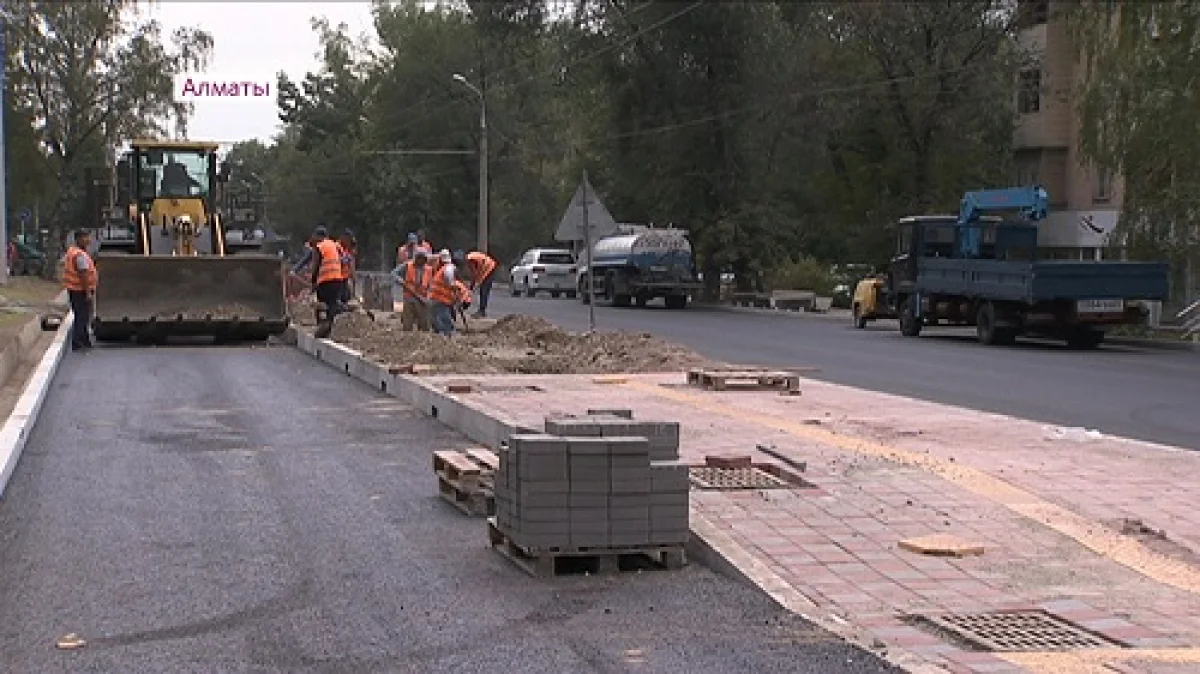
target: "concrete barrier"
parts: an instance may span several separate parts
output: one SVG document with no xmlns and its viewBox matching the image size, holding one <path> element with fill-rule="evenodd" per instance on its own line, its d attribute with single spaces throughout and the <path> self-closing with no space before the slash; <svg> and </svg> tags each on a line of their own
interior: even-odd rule
<svg viewBox="0 0 1200 674">
<path fill-rule="evenodd" d="M 39 316 L 35 314 L 29 314 L 30 322 L 23 326 L 14 340 L 0 352 L 0 386 L 6 385 L 13 374 L 20 366 L 26 354 L 36 341 L 42 332 Z"/>
<path fill-rule="evenodd" d="M 51 344 L 38 363 L 15 406 L 0 431 L 0 496 L 2 496 L 22 454 L 29 434 L 33 428 L 67 346 L 73 323 L 73 315 L 67 314 L 61 323 Z M 40 327 L 36 321 L 35 326 Z"/>
</svg>

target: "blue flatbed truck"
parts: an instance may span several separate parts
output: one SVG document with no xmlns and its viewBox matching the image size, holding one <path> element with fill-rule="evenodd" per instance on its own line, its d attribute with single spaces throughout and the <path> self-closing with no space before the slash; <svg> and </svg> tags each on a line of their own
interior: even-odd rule
<svg viewBox="0 0 1200 674">
<path fill-rule="evenodd" d="M 1106 331 L 1114 326 L 1144 324 L 1147 314 L 1143 301 L 1163 301 L 1169 296 L 1169 265 L 1157 262 L 1037 260 L 1037 222 L 1046 216 L 1048 197 L 1041 187 L 971 192 L 964 196 L 959 216 L 910 216 L 898 222 L 896 254 L 889 269 L 885 295 L 899 319 L 901 334 L 916 338 L 927 325 L 974 325 L 979 342 L 990 345 L 1011 344 L 1020 336 L 1062 339 L 1072 348 L 1093 349 L 1102 344 Z M 1016 218 L 1005 219 L 986 214 L 1015 210 Z"/>
</svg>

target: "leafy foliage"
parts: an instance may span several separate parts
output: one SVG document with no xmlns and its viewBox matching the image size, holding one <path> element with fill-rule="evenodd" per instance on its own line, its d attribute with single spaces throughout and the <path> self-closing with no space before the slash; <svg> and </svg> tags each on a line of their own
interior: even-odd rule
<svg viewBox="0 0 1200 674">
<path fill-rule="evenodd" d="M 167 134 L 170 120 L 181 134 L 185 131 L 189 107 L 173 99 L 173 75 L 202 68 L 212 48 L 212 37 L 196 29 L 179 29 L 166 41 L 156 21 L 137 22 L 137 4 L 129 0 L 78 0 L 66 3 L 47 0 L 12 0 L 5 3 L 14 107 L 31 119 L 34 136 L 58 177 L 57 198 L 49 216 L 51 241 L 58 242 L 68 223 L 85 221 L 83 171 L 89 165 L 109 165 L 113 151 L 120 142 L 137 136 Z"/>
<path fill-rule="evenodd" d="M 1196 125 L 1196 111 L 1200 103 L 1200 83 L 1194 75 L 1200 71 L 1200 4 L 1159 2 L 1155 3 L 1087 3 L 1072 14 L 1071 21 L 1079 52 L 1089 72 L 1079 105 L 1082 152 L 1090 160 L 1123 176 L 1125 196 L 1116 234 L 1137 254 L 1180 261 L 1200 257 L 1200 214 L 1196 195 L 1200 193 L 1200 125 Z"/>
</svg>

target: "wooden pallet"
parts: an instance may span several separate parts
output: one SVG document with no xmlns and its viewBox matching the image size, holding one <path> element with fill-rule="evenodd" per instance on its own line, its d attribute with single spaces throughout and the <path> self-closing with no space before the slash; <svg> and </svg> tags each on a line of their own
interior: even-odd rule
<svg viewBox="0 0 1200 674">
<path fill-rule="evenodd" d="M 743 370 L 690 370 L 688 374 L 688 384 L 719 391 L 734 388 L 746 389 L 791 390 L 799 390 L 800 376 L 792 372 Z"/>
<path fill-rule="evenodd" d="M 536 577 L 550 577 L 583 574 L 611 574 L 627 571 L 651 569 L 679 569 L 686 565 L 686 554 L 684 545 L 656 545 L 598 548 L 583 548 L 559 547 L 543 549 L 526 548 L 516 543 L 500 530 L 494 517 L 488 517 L 488 534 L 490 546 L 529 574 Z"/>
<path fill-rule="evenodd" d="M 439 495 L 466 514 L 473 516 L 489 516 L 495 514 L 495 504 L 493 487 L 495 473 L 498 468 L 499 458 L 490 451 L 483 449 L 472 449 L 465 452 L 446 450 L 434 452 L 433 457 L 434 472 L 438 480 Z"/>
</svg>

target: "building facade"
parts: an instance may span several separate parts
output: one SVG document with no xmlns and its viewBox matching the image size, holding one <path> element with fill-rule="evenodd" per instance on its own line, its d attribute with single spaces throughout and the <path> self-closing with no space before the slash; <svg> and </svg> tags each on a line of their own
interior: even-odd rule
<svg viewBox="0 0 1200 674">
<path fill-rule="evenodd" d="M 1039 243 L 1043 256 L 1053 259 L 1101 259 L 1120 212 L 1123 187 L 1120 177 L 1087 163 L 1079 151 L 1078 117 L 1074 93 L 1082 83 L 1084 69 L 1075 54 L 1075 47 L 1062 13 L 1071 2 L 1044 0 L 1020 0 L 1019 43 L 1031 60 L 1019 73 L 1017 96 L 1018 121 L 1014 139 L 1016 185 L 1042 184 L 1051 197 L 1050 214 L 1040 227 Z"/>
</svg>

